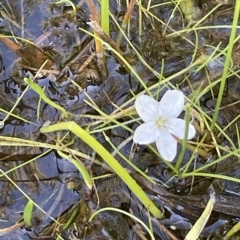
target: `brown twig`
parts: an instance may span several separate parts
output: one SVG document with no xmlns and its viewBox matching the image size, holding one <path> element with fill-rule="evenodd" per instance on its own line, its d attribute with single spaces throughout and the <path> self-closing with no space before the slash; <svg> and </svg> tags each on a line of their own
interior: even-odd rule
<svg viewBox="0 0 240 240">
<path fill-rule="evenodd" d="M 8 47 L 20 57 L 21 57 L 24 62 L 30 67 L 39 68 L 42 66 L 45 61 L 46 63 L 44 67 L 44 68 L 49 69 L 53 66 L 54 63 L 53 62 L 49 57 L 42 52 L 40 48 L 37 47 L 34 43 L 30 44 L 31 43 L 26 44 L 26 46 L 22 47 L 18 46 L 20 45 L 11 40 L 7 37 L 1 34 L 0 35 L 0 40 L 5 43 Z"/>
<path fill-rule="evenodd" d="M 129 23 L 133 9 L 136 2 L 136 0 L 131 0 L 131 1 L 124 16 L 124 17 L 123 21 L 122 26 L 121 25 L 123 31 L 126 31 L 128 23 Z M 116 42 L 119 47 L 122 37 L 122 33 L 123 32 L 119 31 L 119 34 L 118 34 Z"/>
<path fill-rule="evenodd" d="M 173 240 L 179 240 L 173 233 L 166 228 L 163 224 L 159 223 L 158 223 L 163 232 L 164 232 Z"/>
<path fill-rule="evenodd" d="M 88 23 L 94 31 L 95 32 L 98 34 L 101 39 L 110 45 L 113 49 L 117 51 L 119 55 L 120 55 L 124 58 L 122 50 L 119 47 L 103 30 L 96 21 L 90 21 L 92 22 L 88 22 Z M 129 71 L 129 70 L 124 62 L 120 57 L 115 54 L 114 54 L 117 60 L 122 67 L 127 71 Z"/>
<path fill-rule="evenodd" d="M 91 14 L 91 18 L 92 20 L 97 22 L 100 26 L 99 15 L 97 9 L 93 1 L 94 0 L 85 0 L 85 2 L 87 5 Z M 103 50 L 102 43 L 96 38 L 95 37 L 95 41 L 96 53 L 98 54 L 103 52 Z M 98 34 L 94 31 L 94 36 L 95 34 L 98 38 Z"/>
</svg>

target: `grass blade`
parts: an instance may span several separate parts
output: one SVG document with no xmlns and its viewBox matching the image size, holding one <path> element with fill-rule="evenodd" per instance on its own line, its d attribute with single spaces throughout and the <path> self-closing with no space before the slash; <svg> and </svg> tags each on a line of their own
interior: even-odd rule
<svg viewBox="0 0 240 240">
<path fill-rule="evenodd" d="M 149 198 L 143 190 L 120 164 L 98 141 L 86 131 L 74 122 L 70 121 L 71 122 L 63 122 L 41 128 L 40 131 L 41 133 L 45 133 L 64 130 L 68 130 L 70 131 L 80 138 L 86 143 L 94 149 L 114 171 L 127 185 L 132 191 L 139 199 L 150 212 L 157 218 L 162 218 L 163 214 Z"/>
</svg>

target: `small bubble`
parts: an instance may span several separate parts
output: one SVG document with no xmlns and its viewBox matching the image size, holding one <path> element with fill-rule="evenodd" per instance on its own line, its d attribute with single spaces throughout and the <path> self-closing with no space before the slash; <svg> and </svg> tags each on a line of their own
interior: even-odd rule
<svg viewBox="0 0 240 240">
<path fill-rule="evenodd" d="M 176 226 L 172 225 L 169 227 L 173 230 L 176 230 Z"/>
</svg>

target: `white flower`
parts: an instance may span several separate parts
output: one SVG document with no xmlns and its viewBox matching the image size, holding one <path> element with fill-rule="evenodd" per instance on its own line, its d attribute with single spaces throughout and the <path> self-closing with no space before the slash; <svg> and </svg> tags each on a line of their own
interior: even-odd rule
<svg viewBox="0 0 240 240">
<path fill-rule="evenodd" d="M 144 122 L 144 123 L 137 127 L 135 131 L 133 139 L 135 143 L 142 144 L 149 144 L 155 142 L 158 150 L 160 154 L 164 159 L 168 161 L 172 161 L 175 157 L 177 152 L 177 141 L 174 136 L 180 139 L 184 138 L 185 129 L 186 125 L 186 121 L 182 119 L 177 118 L 183 110 L 184 104 L 184 95 L 181 91 L 175 90 L 168 90 L 162 98 L 160 102 L 158 102 L 154 99 L 146 95 L 142 95 L 136 98 L 135 105 L 136 110 L 138 114 Z M 189 124 L 188 135 L 188 139 L 193 138 L 196 132 L 193 125 Z"/>
</svg>

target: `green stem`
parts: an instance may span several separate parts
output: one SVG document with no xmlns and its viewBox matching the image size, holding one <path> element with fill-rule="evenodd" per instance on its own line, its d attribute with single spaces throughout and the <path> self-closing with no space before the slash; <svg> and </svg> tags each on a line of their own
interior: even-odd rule
<svg viewBox="0 0 240 240">
<path fill-rule="evenodd" d="M 195 172 L 190 172 L 192 173 L 188 173 L 184 174 L 184 176 L 185 178 L 194 176 L 197 177 L 204 177 L 209 178 L 222 179 L 224 180 L 231 181 L 235 182 L 240 183 L 240 179 L 224 175 L 212 173 L 200 172 L 201 173 Z"/>
<path fill-rule="evenodd" d="M 110 32 L 109 27 L 110 26 L 109 19 L 109 0 L 101 0 L 101 26 L 105 33 L 109 36 Z"/>
<path fill-rule="evenodd" d="M 214 113 L 212 120 L 211 126 L 211 130 L 213 130 L 215 126 L 219 111 L 222 99 L 225 86 L 228 72 L 229 66 L 230 64 L 233 47 L 234 40 L 236 35 L 237 25 L 238 27 L 238 21 L 240 9 L 240 1 L 238 0 L 236 0 L 235 10 L 234 15 L 231 33 L 229 42 L 226 60 L 224 66 L 220 88 L 218 95 L 217 101 Z"/>
<path fill-rule="evenodd" d="M 61 111 L 63 116 L 63 117 L 67 118 L 68 116 L 68 114 L 66 110 L 62 107 L 57 104 L 48 98 L 44 92 L 44 91 L 38 84 L 34 82 L 29 78 L 24 78 L 24 82 L 30 86 L 36 93 L 38 93 L 41 98 L 47 103 L 53 107 Z"/>
<path fill-rule="evenodd" d="M 94 149 L 115 172 L 127 185 L 132 191 L 139 199 L 150 212 L 157 218 L 163 218 L 163 214 L 148 197 L 146 194 L 130 175 L 128 173 L 110 153 L 92 136 L 86 131 L 74 122 L 72 121 L 68 121 L 70 122 L 64 122 L 45 127 L 42 127 L 40 130 L 41 133 L 45 133 L 63 130 L 68 130 L 70 131 L 80 138 L 86 143 Z"/>
<path fill-rule="evenodd" d="M 184 138 L 182 142 L 182 147 L 178 158 L 176 163 L 175 168 L 177 170 L 179 170 L 180 164 L 181 166 L 182 161 L 186 148 L 188 136 L 189 127 L 190 117 L 190 106 L 188 103 L 185 108 L 186 115 L 185 116 L 185 121 L 186 121 L 185 125 L 185 129 Z"/>
</svg>

